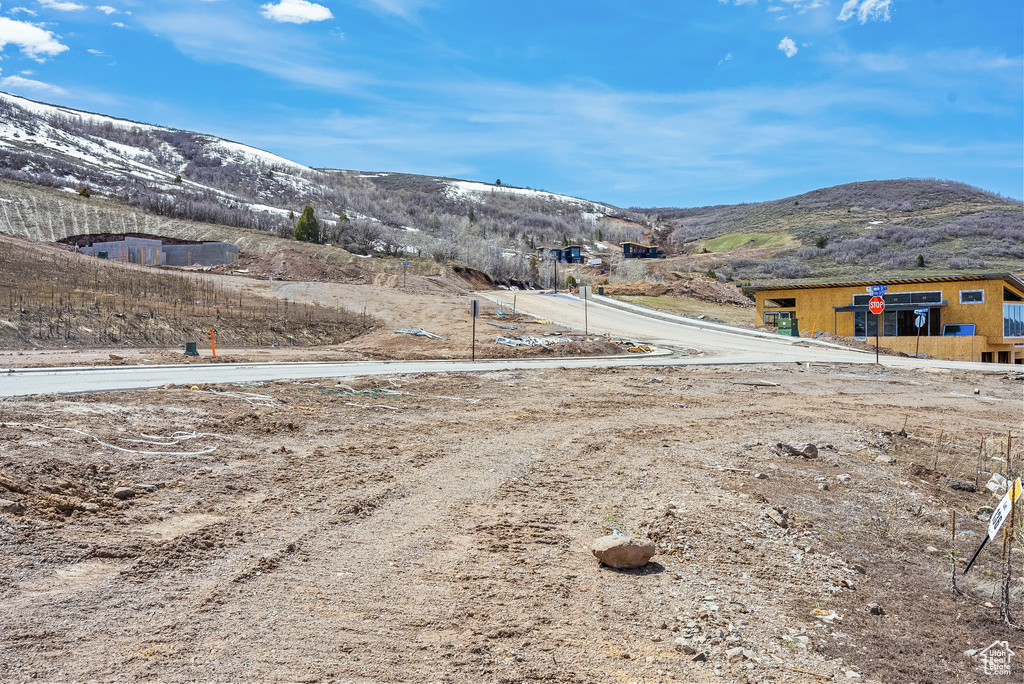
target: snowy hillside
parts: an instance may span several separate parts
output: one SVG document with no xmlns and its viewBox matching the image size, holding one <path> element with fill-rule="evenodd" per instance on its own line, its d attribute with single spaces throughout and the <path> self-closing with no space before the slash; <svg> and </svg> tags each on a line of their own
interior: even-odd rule
<svg viewBox="0 0 1024 684">
<path fill-rule="evenodd" d="M 634 238 L 637 228 L 599 224 L 602 217 L 644 220 L 616 207 L 541 191 L 460 180 L 390 173 L 314 169 L 257 148 L 207 135 L 84 112 L 0 93 L 0 177 L 77 193 L 87 187 L 90 195 L 123 203 L 161 217 L 269 231 L 289 236 L 304 205 L 311 204 L 323 228 L 323 239 L 358 254 L 392 256 L 414 253 L 441 261 L 464 260 L 498 278 L 522 276 L 536 247 L 570 240 L 591 243 L 602 234 L 609 240 Z"/>
</svg>

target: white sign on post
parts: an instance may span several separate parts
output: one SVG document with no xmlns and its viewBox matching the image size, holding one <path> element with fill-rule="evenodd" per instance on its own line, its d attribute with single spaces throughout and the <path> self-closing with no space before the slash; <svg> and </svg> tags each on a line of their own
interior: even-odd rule
<svg viewBox="0 0 1024 684">
<path fill-rule="evenodd" d="M 591 294 L 592 288 L 589 286 L 585 286 L 580 288 L 581 296 L 583 299 L 588 300 L 591 298 Z"/>
<path fill-rule="evenodd" d="M 1022 488 L 1020 477 L 1014 481 L 1014 482 L 1005 495 L 991 516 L 989 528 L 989 538 L 994 539 L 1011 511 L 1014 502 L 1020 497 Z"/>
</svg>

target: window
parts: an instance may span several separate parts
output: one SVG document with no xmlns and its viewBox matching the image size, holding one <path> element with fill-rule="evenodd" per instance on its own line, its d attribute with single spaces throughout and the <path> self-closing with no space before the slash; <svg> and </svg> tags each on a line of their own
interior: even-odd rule
<svg viewBox="0 0 1024 684">
<path fill-rule="evenodd" d="M 792 312 L 785 311 L 787 312 L 766 312 L 764 315 L 764 321 L 766 326 L 773 326 L 778 327 L 778 319 L 790 319 L 792 316 Z"/>
<path fill-rule="evenodd" d="M 795 298 L 777 298 L 775 299 L 766 299 L 764 303 L 765 308 L 796 308 L 796 302 Z"/>
<path fill-rule="evenodd" d="M 916 304 L 919 303 L 938 303 L 942 301 L 942 291 L 932 291 L 930 292 L 924 292 L 912 293 L 911 298 L 911 302 Z"/>
<path fill-rule="evenodd" d="M 1024 304 L 1003 304 L 1004 311 L 1003 331 L 1003 337 L 1024 337 Z"/>
<path fill-rule="evenodd" d="M 877 335 L 877 325 L 878 317 L 867 312 L 854 312 L 854 337 L 858 338 L 873 337 Z"/>
<path fill-rule="evenodd" d="M 942 301 L 942 291 L 930 291 L 928 292 L 914 292 L 894 293 L 882 295 L 886 305 L 905 304 L 938 303 Z M 853 306 L 867 306 L 872 296 L 868 294 L 860 295 L 853 295 Z"/>
<path fill-rule="evenodd" d="M 946 324 L 943 328 L 943 336 L 974 336 L 975 330 L 975 324 Z"/>
<path fill-rule="evenodd" d="M 960 304 L 975 303 L 984 303 L 984 290 L 960 290 Z"/>
</svg>

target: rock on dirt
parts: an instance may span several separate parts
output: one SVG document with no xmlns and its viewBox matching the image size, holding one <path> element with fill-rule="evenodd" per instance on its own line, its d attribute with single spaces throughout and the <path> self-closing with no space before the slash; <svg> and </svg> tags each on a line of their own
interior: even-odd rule
<svg viewBox="0 0 1024 684">
<path fill-rule="evenodd" d="M 866 607 L 866 609 L 871 615 L 882 616 L 886 614 L 885 610 L 882 607 L 877 601 L 871 601 Z"/>
<path fill-rule="evenodd" d="M 595 540 L 591 545 L 591 550 L 593 554 L 600 562 L 613 568 L 626 569 L 642 567 L 656 554 L 656 548 L 654 543 L 648 540 L 635 539 L 630 536 L 609 535 Z"/>
<path fill-rule="evenodd" d="M 18 513 L 21 509 L 21 504 L 15 501 L 0 499 L 0 512 L 14 514 Z"/>
<path fill-rule="evenodd" d="M 116 499 L 125 500 L 135 497 L 135 492 L 133 488 L 127 487 L 119 487 L 113 491 L 113 495 Z"/>
<path fill-rule="evenodd" d="M 787 516 L 783 513 L 773 508 L 768 507 L 763 514 L 782 528 L 786 530 L 789 526 Z"/>
</svg>

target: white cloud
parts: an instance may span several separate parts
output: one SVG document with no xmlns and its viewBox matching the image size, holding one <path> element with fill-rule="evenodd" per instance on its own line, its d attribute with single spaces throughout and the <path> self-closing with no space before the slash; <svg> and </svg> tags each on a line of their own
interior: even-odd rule
<svg viewBox="0 0 1024 684">
<path fill-rule="evenodd" d="M 112 25 L 116 27 L 123 28 L 128 28 L 127 25 L 121 22 L 112 22 Z"/>
<path fill-rule="evenodd" d="M 784 37 L 778 46 L 778 49 L 784 52 L 787 58 L 790 58 L 797 54 L 798 49 L 794 41 L 788 37 Z"/>
<path fill-rule="evenodd" d="M 847 0 L 842 7 L 840 13 L 837 18 L 842 21 L 846 21 L 855 16 L 861 24 L 865 24 L 869 20 L 873 19 L 883 21 L 890 21 L 890 14 L 891 0 Z"/>
<path fill-rule="evenodd" d="M 78 3 L 56 0 L 37 0 L 41 6 L 50 9 L 61 11 L 81 11 L 87 9 L 86 5 L 76 4 Z"/>
<path fill-rule="evenodd" d="M 734 55 L 730 52 L 718 62 L 718 65 L 722 65 L 724 62 L 732 60 L 733 56 Z"/>
<path fill-rule="evenodd" d="M 269 3 L 261 6 L 261 14 L 267 18 L 279 22 L 302 24 L 310 22 L 321 21 L 333 18 L 333 14 L 327 7 L 304 0 L 280 0 L 277 4 Z"/>
<path fill-rule="evenodd" d="M 25 13 L 33 17 L 38 16 L 36 12 L 24 7 L 15 7 L 10 10 L 11 14 L 21 13 Z"/>
<path fill-rule="evenodd" d="M 45 56 L 54 56 L 69 49 L 68 47 L 60 43 L 51 31 L 47 31 L 32 24 L 11 19 L 4 17 L 0 17 L 0 51 L 8 44 L 18 45 L 22 53 L 41 62 Z"/>
<path fill-rule="evenodd" d="M 108 15 L 115 14 L 119 13 L 117 9 L 108 5 L 101 5 L 94 8 Z"/>
<path fill-rule="evenodd" d="M 66 94 L 65 90 L 59 87 L 39 81 L 14 75 L 0 79 L 0 87 L 15 90 L 27 90 L 47 92 L 54 94 Z"/>
<path fill-rule="evenodd" d="M 375 80 L 364 74 L 343 70 L 331 65 L 328 53 L 318 43 L 309 41 L 306 37 L 282 35 L 278 29 L 251 15 L 236 14 L 227 16 L 214 12 L 207 12 L 197 15 L 194 10 L 140 16 L 140 20 L 146 28 L 170 39 L 178 50 L 191 57 L 204 61 L 231 63 L 255 69 L 294 83 L 301 83 L 332 91 L 351 91 Z"/>
<path fill-rule="evenodd" d="M 94 55 L 105 55 L 102 51 L 94 49 L 88 49 L 87 52 Z"/>
<path fill-rule="evenodd" d="M 793 9 L 801 13 L 824 6 L 826 4 L 821 0 L 777 0 L 777 1 L 789 4 Z M 772 11 L 771 7 L 768 11 Z"/>
</svg>

